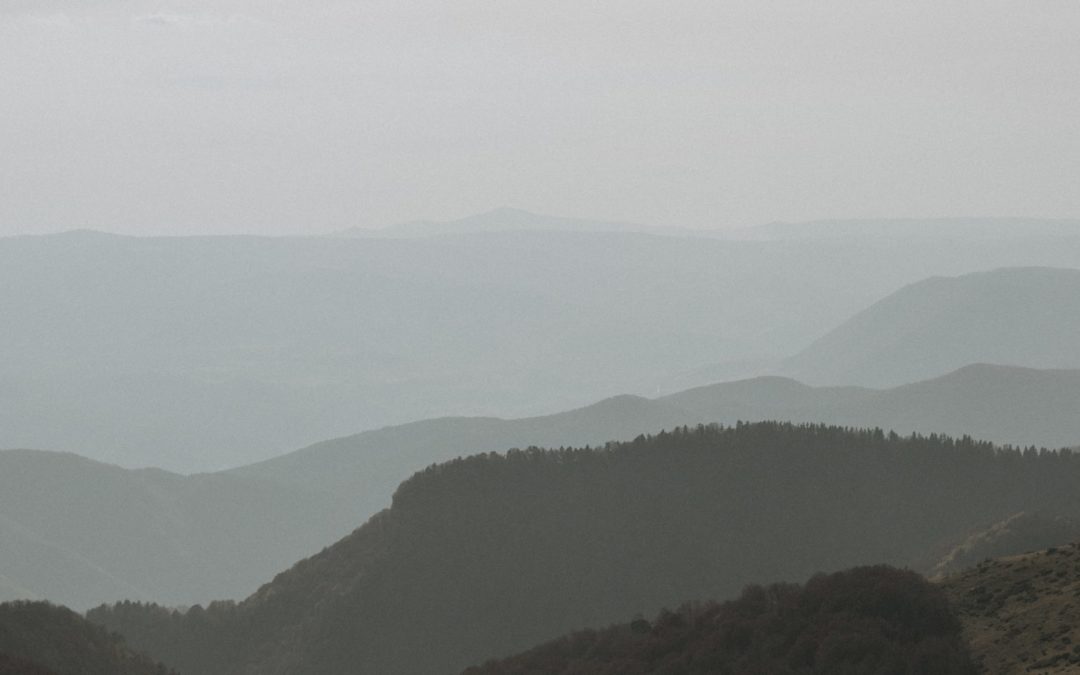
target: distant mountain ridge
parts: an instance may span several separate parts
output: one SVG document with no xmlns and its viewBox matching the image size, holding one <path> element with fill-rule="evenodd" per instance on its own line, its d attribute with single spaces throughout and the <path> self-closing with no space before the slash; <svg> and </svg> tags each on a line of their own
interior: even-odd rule
<svg viewBox="0 0 1080 675">
<path fill-rule="evenodd" d="M 581 232 L 585 231 L 644 232 L 659 234 L 681 232 L 681 229 L 642 225 L 628 222 L 597 220 L 541 214 L 510 207 L 501 207 L 489 211 L 453 220 L 443 221 L 425 220 L 413 221 L 375 228 L 354 227 L 335 233 L 339 236 L 372 237 L 418 237 L 520 231 L 558 231 Z M 701 231 L 704 236 L 708 231 Z"/>
<path fill-rule="evenodd" d="M 620 231 L 518 230 L 425 237 L 128 237 L 89 232 L 0 238 L 0 447 L 32 447 L 74 452 L 126 467 L 157 466 L 183 472 L 216 470 L 254 462 L 330 437 L 407 421 L 450 415 L 530 416 L 568 409 L 618 393 L 654 395 L 729 378 L 757 376 L 895 289 L 928 277 L 1020 265 L 1080 267 L 1080 237 L 838 237 L 752 241 Z M 974 361 L 1010 363 L 1010 359 L 976 355 L 905 380 L 929 378 Z"/>
<path fill-rule="evenodd" d="M 903 433 L 943 433 L 1023 446 L 1034 445 L 1054 448 L 1075 445 L 1080 437 L 1080 371 L 1047 371 L 981 364 L 969 366 L 939 378 L 883 391 L 854 387 L 812 387 L 787 378 L 771 376 L 701 387 L 654 399 L 632 396 L 615 397 L 584 408 L 548 416 L 506 420 L 494 418 L 441 418 L 381 429 L 323 442 L 277 458 L 231 470 L 227 474 L 309 490 L 326 490 L 350 501 L 356 513 L 372 514 L 387 505 L 397 484 L 422 467 L 461 456 L 527 446 L 554 447 L 588 444 L 599 445 L 612 440 L 629 440 L 642 433 L 696 423 L 778 420 L 829 423 L 860 427 L 878 427 Z"/>
<path fill-rule="evenodd" d="M 788 223 L 778 222 L 736 230 L 734 235 L 742 238 L 768 240 L 847 238 L 888 238 L 899 239 L 911 237 L 939 239 L 958 238 L 991 239 L 1019 239 L 1027 237 L 1080 237 L 1080 220 L 1073 219 L 999 218 L 918 218 L 838 219 Z"/>
<path fill-rule="evenodd" d="M 1080 368 L 1080 270 L 1059 268 L 1005 268 L 955 277 L 933 277 L 906 287 L 860 312 L 783 364 L 782 373 L 813 384 L 848 384 L 887 387 L 928 378 L 978 361 L 1036 368 Z"/>
<path fill-rule="evenodd" d="M 119 598 L 148 599 L 183 605 L 252 592 L 268 574 L 346 533 L 357 517 L 335 498 L 279 485 L 218 475 L 181 476 L 158 470 L 126 470 L 69 454 L 34 451 L 0 451 L 0 599 L 39 598 L 81 609 Z"/>
</svg>

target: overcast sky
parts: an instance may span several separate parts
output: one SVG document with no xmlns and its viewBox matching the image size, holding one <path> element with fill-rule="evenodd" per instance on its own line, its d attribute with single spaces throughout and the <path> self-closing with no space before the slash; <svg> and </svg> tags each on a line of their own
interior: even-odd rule
<svg viewBox="0 0 1080 675">
<path fill-rule="evenodd" d="M 304 0 L 0 0 L 0 235 L 89 227 L 120 232 L 316 232 L 418 219 L 451 219 L 503 205 L 550 213 L 693 227 L 719 227 L 832 217 L 1002 215 L 1077 217 L 1080 211 L 1080 3 L 1075 0 L 877 1 L 514 0 Z"/>
</svg>

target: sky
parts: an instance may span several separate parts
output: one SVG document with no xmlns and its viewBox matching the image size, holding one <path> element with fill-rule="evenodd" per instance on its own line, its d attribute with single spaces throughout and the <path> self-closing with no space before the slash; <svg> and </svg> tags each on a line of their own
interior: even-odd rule
<svg viewBox="0 0 1080 675">
<path fill-rule="evenodd" d="M 567 0 L 371 0 L 0 0 L 0 235 L 91 228 L 124 233 L 315 233 L 423 219 L 453 219 L 504 205 L 553 214 L 686 227 L 721 228 L 824 218 L 988 216 L 1080 218 L 1080 4 L 1074 0 L 887 1 Z"/>
</svg>

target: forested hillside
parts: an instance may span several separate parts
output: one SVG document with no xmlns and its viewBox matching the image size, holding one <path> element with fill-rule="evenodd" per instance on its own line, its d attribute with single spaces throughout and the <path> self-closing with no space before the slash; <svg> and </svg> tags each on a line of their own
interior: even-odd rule
<svg viewBox="0 0 1080 675">
<path fill-rule="evenodd" d="M 121 639 L 65 608 L 39 602 L 0 603 L 0 674 L 7 675 L 170 675 L 168 669 L 128 649 Z"/>
<path fill-rule="evenodd" d="M 91 618 L 123 633 L 134 645 L 186 673 L 232 675 L 248 667 L 263 673 L 319 675 L 350 671 L 411 674 L 451 671 L 524 649 L 575 629 L 600 626 L 695 599 L 731 597 L 750 582 L 804 579 L 816 572 L 878 562 L 927 569 L 964 537 L 1025 509 L 1080 513 L 1080 458 L 1072 454 L 998 449 L 987 443 L 934 436 L 905 438 L 877 431 L 762 423 L 683 429 L 597 449 L 530 450 L 474 456 L 429 468 L 399 486 L 392 506 L 340 542 L 283 573 L 241 604 L 220 603 L 182 613 L 129 603 L 93 611 Z"/>
<path fill-rule="evenodd" d="M 687 604 L 675 611 L 663 611 L 651 622 L 642 619 L 600 630 L 583 630 L 512 657 L 467 669 L 463 675 L 631 675 L 650 673 L 709 675 L 720 673 L 759 673 L 771 675 L 878 675 L 886 673 L 921 675 L 973 675 L 977 672 L 961 636 L 961 624 L 951 610 L 945 594 L 913 572 L 883 567 L 864 567 L 812 578 L 803 586 L 792 584 L 747 587 L 736 601 Z"/>
</svg>

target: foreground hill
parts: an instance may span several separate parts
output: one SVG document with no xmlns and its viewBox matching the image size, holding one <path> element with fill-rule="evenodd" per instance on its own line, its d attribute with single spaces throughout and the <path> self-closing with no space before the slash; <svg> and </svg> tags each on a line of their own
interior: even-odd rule
<svg viewBox="0 0 1080 675">
<path fill-rule="evenodd" d="M 44 598 L 80 609 L 120 598 L 153 599 L 169 603 L 188 604 L 222 596 L 241 597 L 254 590 L 268 575 L 348 531 L 345 522 L 355 517 L 333 499 L 277 485 L 219 475 L 181 476 L 158 470 L 127 470 L 67 454 L 32 451 L 1 451 L 0 464 L 0 598 Z"/>
<path fill-rule="evenodd" d="M 428 465 L 468 454 L 503 451 L 513 447 L 558 447 L 602 444 L 610 440 L 628 440 L 653 430 L 697 423 L 780 420 L 890 429 L 906 434 L 913 432 L 967 435 L 1004 444 L 1062 447 L 1075 445 L 1080 438 L 1080 371 L 1047 371 L 976 364 L 936 379 L 882 391 L 851 387 L 811 387 L 786 378 L 768 377 L 706 386 L 655 399 L 627 396 L 612 398 L 588 407 L 554 415 L 513 420 L 489 418 L 445 418 L 386 428 L 320 443 L 275 459 L 229 471 L 230 475 L 278 483 L 310 491 L 329 491 L 351 504 L 354 513 L 369 515 L 388 505 L 394 488 L 412 473 Z"/>
<path fill-rule="evenodd" d="M 1080 457 L 1067 453 L 1000 451 L 985 443 L 936 437 L 906 439 L 876 431 L 765 423 L 680 430 L 593 450 L 527 451 L 480 455 L 429 468 L 399 486 L 390 507 L 343 540 L 281 574 L 241 604 L 221 603 L 180 613 L 131 603 L 91 611 L 90 617 L 122 633 L 134 645 L 186 673 L 221 675 L 243 672 L 330 675 L 348 671 L 399 674 L 446 672 L 516 652 L 581 627 L 601 626 L 697 598 L 729 598 L 752 581 L 804 579 L 816 572 L 878 562 L 927 569 L 964 536 L 1023 510 L 1079 511 Z"/>
<path fill-rule="evenodd" d="M 952 275 L 1006 265 L 1080 266 L 1080 237 L 1023 236 L 1009 239 L 830 239 L 750 242 L 615 232 L 517 230 L 400 238 L 298 237 L 123 237 L 83 231 L 51 236 L 0 238 L 0 447 L 33 447 L 75 452 L 122 466 L 156 466 L 182 472 L 209 471 L 259 461 L 323 439 L 381 426 L 446 415 L 529 416 L 576 407 L 618 393 L 654 394 L 715 381 L 720 370 L 702 366 L 788 357 L 882 296 L 931 275 Z M 500 227 L 509 214 L 494 214 L 489 226 Z"/>
<path fill-rule="evenodd" d="M 961 636 L 961 625 L 949 606 L 945 594 L 912 572 L 882 567 L 870 567 L 814 577 L 804 586 L 789 584 L 748 587 L 736 601 L 687 605 L 674 612 L 664 611 L 651 623 L 641 620 L 604 629 L 581 631 L 510 658 L 467 669 L 463 675 L 563 675 L 653 673 L 700 675 L 720 673 L 767 673 L 771 675 L 821 674 L 876 675 L 883 673 L 909 673 L 923 675 L 973 675 L 976 671 Z"/>
<path fill-rule="evenodd" d="M 856 315 L 783 365 L 783 372 L 809 383 L 891 386 L 938 375 L 976 361 L 1042 368 L 1080 368 L 1080 269 L 1012 268 L 951 278 L 932 278 L 906 287 Z"/>
<path fill-rule="evenodd" d="M 975 657 L 985 672 L 994 675 L 1073 673 L 1080 671 L 1080 583 L 1080 548 L 1074 543 L 1046 550 L 985 561 L 959 575 L 946 579 L 942 584 L 964 625 L 964 635 Z"/>
<path fill-rule="evenodd" d="M 166 668 L 128 649 L 120 638 L 89 622 L 68 609 L 44 603 L 0 603 L 0 674 L 7 675 L 170 675 Z"/>
</svg>

